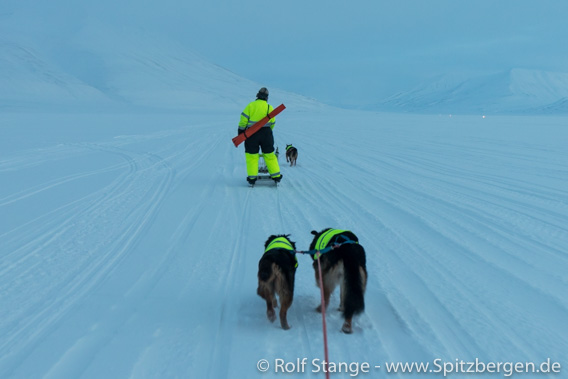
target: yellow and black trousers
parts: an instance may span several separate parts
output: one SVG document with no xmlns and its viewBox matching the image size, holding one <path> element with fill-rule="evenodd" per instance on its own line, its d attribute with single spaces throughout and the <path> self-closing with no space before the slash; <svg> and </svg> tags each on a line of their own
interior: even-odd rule
<svg viewBox="0 0 568 379">
<path fill-rule="evenodd" d="M 249 179 L 255 179 L 258 177 L 259 161 L 259 153 L 262 151 L 265 162 L 271 178 L 276 178 L 281 176 L 280 170 L 274 147 L 274 139 L 271 127 L 262 127 L 262 128 L 244 141 L 248 180 Z"/>
</svg>

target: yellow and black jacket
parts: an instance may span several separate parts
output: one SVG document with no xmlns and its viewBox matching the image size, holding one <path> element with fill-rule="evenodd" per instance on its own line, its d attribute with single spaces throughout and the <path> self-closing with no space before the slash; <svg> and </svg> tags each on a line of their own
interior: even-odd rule
<svg viewBox="0 0 568 379">
<path fill-rule="evenodd" d="M 268 115 L 274 108 L 265 100 L 257 99 L 246 106 L 244 110 L 241 114 L 239 125 L 239 130 L 244 130 L 249 127 L 253 125 L 260 120 Z M 269 127 L 273 130 L 275 123 L 275 119 L 273 118 L 263 127 Z"/>
</svg>

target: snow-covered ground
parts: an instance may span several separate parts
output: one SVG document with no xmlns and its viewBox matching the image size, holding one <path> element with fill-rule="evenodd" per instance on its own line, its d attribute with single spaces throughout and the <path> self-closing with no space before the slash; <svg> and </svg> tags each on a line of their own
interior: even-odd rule
<svg viewBox="0 0 568 379">
<path fill-rule="evenodd" d="M 289 314 L 289 332 L 266 320 L 264 303 L 256 294 L 256 270 L 268 235 L 288 232 L 301 250 L 309 248 L 311 230 L 333 227 L 355 231 L 367 252 L 369 276 L 365 312 L 356 319 L 353 335 L 343 335 L 336 292 L 328 314 L 329 361 L 371 365 L 370 373 L 358 373 L 362 377 L 406 377 L 387 373 L 386 362 L 403 362 L 446 363 L 455 371 L 456 360 L 489 362 L 559 362 L 562 371 L 555 378 L 565 377 L 568 352 L 568 136 L 567 118 L 544 117 L 418 116 L 357 112 L 317 106 L 300 109 L 291 105 L 278 117 L 275 133 L 280 152 L 290 142 L 299 148 L 298 167 L 287 167 L 281 155 L 283 184 L 246 187 L 244 151 L 231 144 L 240 112 L 220 104 L 216 113 L 0 113 L 0 378 L 252 378 L 290 375 L 275 372 L 274 363 L 308 360 L 298 377 L 323 377 L 310 362 L 324 357 L 321 317 L 314 309 L 320 299 L 309 257 L 299 256 L 295 298 Z M 256 369 L 261 358 L 271 364 L 266 374 Z M 273 104 L 288 103 L 283 95 L 270 100 Z M 524 378 L 548 377 L 542 373 L 517 376 Z M 353 370 L 332 377 L 353 377 Z"/>
</svg>

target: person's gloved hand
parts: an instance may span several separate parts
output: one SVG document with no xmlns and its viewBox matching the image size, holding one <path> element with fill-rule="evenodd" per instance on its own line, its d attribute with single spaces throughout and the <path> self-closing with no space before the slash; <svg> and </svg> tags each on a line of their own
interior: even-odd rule
<svg viewBox="0 0 568 379">
<path fill-rule="evenodd" d="M 238 133 L 239 135 L 243 133 L 244 133 L 245 129 L 242 129 L 238 128 Z"/>
</svg>

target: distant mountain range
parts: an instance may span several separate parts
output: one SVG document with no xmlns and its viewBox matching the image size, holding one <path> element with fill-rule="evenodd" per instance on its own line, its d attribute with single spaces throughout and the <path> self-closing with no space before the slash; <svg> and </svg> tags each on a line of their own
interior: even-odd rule
<svg viewBox="0 0 568 379">
<path fill-rule="evenodd" d="M 72 39 L 73 43 L 63 44 L 53 52 L 34 44 L 0 40 L 0 109 L 53 108 L 66 108 L 70 109 L 139 107 L 172 110 L 195 110 L 208 111 L 219 109 L 220 104 L 239 110 L 248 99 L 252 99 L 260 86 L 268 85 L 246 79 L 210 62 L 179 44 L 166 40 L 153 40 L 125 34 L 108 34 L 101 29 L 84 31 Z M 488 74 L 454 73 L 435 78 L 409 91 L 398 93 L 367 108 L 381 111 L 414 113 L 521 114 L 568 114 L 568 74 L 524 69 L 512 69 L 508 71 Z M 298 109 L 322 105 L 306 97 L 275 89 L 270 98 Z M 208 109 L 203 109 L 203 104 L 210 104 Z"/>
<path fill-rule="evenodd" d="M 61 70 L 59 70 L 39 55 L 31 48 L 14 43 L 0 42 L 0 108 L 24 108 L 40 104 L 47 106 L 65 103 L 75 107 L 87 103 L 94 104 L 110 104 L 110 100 L 103 93 Z"/>
<path fill-rule="evenodd" d="M 372 106 L 375 110 L 415 113 L 481 113 L 496 114 L 500 113 L 511 114 L 568 114 L 568 73 L 562 73 L 523 69 L 512 69 L 508 71 L 488 74 L 471 74 L 465 73 L 444 75 L 433 79 L 409 91 L 398 93 Z"/>
<path fill-rule="evenodd" d="M 122 34 L 106 34 L 98 30 L 74 37 L 72 44 L 63 44 L 54 51 L 49 51 L 35 44 L 0 40 L 0 109 L 42 109 L 46 110 L 65 109 L 69 110 L 142 108 L 172 111 L 212 111 L 222 109 L 233 109 L 240 112 L 248 100 L 253 100 L 259 88 L 268 84 L 254 82 L 212 63 L 185 47 L 167 40 L 155 40 Z M 315 101 L 299 95 L 276 89 L 270 87 L 272 102 L 281 101 L 298 109 L 315 105 Z"/>
</svg>

